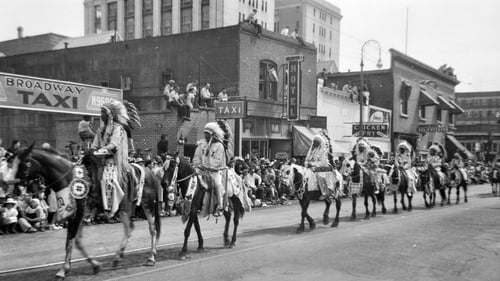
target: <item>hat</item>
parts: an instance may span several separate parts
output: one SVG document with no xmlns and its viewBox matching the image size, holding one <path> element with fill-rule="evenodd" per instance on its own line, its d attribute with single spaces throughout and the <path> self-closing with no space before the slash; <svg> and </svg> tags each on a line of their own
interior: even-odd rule
<svg viewBox="0 0 500 281">
<path fill-rule="evenodd" d="M 169 80 L 169 82 L 167 83 L 171 84 L 175 84 L 175 81 L 173 80 Z"/>
<path fill-rule="evenodd" d="M 4 203 L 4 205 L 8 204 L 12 204 L 16 205 L 18 203 L 12 198 L 8 198 Z"/>
<path fill-rule="evenodd" d="M 138 158 L 136 158 L 135 161 L 136 163 L 140 163 L 145 161 L 140 157 Z"/>
</svg>

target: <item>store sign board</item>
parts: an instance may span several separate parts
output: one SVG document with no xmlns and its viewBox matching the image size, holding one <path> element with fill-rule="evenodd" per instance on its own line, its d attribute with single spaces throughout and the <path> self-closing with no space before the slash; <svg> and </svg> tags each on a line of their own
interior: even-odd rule
<svg viewBox="0 0 500 281">
<path fill-rule="evenodd" d="M 389 124 L 387 123 L 371 122 L 373 123 L 363 123 L 363 135 L 362 137 L 377 137 L 388 138 L 389 136 Z M 356 123 L 352 125 L 352 135 L 356 137 L 361 137 L 360 135 L 360 127 L 359 123 Z"/>
<path fill-rule="evenodd" d="M 288 61 L 288 69 L 289 73 L 288 78 L 288 88 L 287 111 L 287 116 L 288 120 L 298 120 L 300 115 L 299 110 L 299 106 L 301 91 L 301 83 L 300 85 L 301 72 L 300 74 L 301 65 L 300 61 L 297 60 L 293 61 Z"/>
<path fill-rule="evenodd" d="M 100 116 L 101 112 L 101 106 L 113 100 L 121 100 L 123 96 L 122 90 L 57 80 L 48 79 L 0 72 L 0 108 L 9 108 L 50 112 Z"/>
<path fill-rule="evenodd" d="M 444 127 L 436 125 L 421 125 L 417 127 L 417 132 L 420 133 L 439 132 L 447 132 L 449 131 L 449 127 Z"/>
</svg>

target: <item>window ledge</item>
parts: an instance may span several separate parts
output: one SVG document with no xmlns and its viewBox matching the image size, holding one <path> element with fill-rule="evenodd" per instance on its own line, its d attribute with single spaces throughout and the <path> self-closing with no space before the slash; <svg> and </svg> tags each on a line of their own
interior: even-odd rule
<svg viewBox="0 0 500 281">
<path fill-rule="evenodd" d="M 408 118 L 408 114 L 400 113 L 400 117 L 408 119 L 406 118 Z"/>
<path fill-rule="evenodd" d="M 423 118 L 419 116 L 419 121 L 424 123 L 428 120 L 425 118 Z"/>
</svg>

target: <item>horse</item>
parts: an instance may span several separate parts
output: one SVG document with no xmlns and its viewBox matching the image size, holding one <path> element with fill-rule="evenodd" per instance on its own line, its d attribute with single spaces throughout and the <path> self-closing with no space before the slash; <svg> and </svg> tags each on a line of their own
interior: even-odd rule
<svg viewBox="0 0 500 281">
<path fill-rule="evenodd" d="M 357 216 L 356 215 L 356 211 L 357 199 L 358 195 L 364 196 L 365 214 L 365 219 L 369 219 L 371 214 L 371 217 L 376 217 L 376 197 L 375 192 L 376 188 L 375 183 L 371 181 L 370 176 L 366 170 L 356 161 L 353 170 L 351 174 L 351 189 L 352 205 L 352 209 L 351 220 L 355 220 Z M 372 212 L 369 211 L 368 206 L 368 198 L 372 198 Z"/>
<path fill-rule="evenodd" d="M 441 198 L 441 202 L 440 206 L 443 206 L 446 201 L 446 193 L 445 189 L 446 187 L 446 183 L 448 180 L 446 171 L 442 173 L 443 177 L 442 179 L 437 170 L 430 165 L 426 165 L 428 167 L 421 170 L 423 175 L 422 180 L 427 181 L 424 185 L 424 202 L 426 203 L 426 207 L 431 207 L 435 206 L 436 196 L 436 190 L 438 190 Z M 430 200 L 428 204 L 427 202 L 426 196 L 429 196 Z M 441 167 L 444 169 L 446 167 Z"/>
<path fill-rule="evenodd" d="M 428 167 L 424 167 L 422 166 L 418 168 L 417 167 L 418 180 L 419 184 L 421 187 L 423 191 L 423 197 L 426 208 L 430 208 L 435 206 L 436 194 L 435 184 L 431 183 L 432 177 L 431 173 Z M 429 197 L 429 201 L 427 200 Z"/>
<path fill-rule="evenodd" d="M 500 196 L 500 170 L 496 167 L 494 167 L 491 171 L 489 175 L 489 177 L 490 183 L 492 187 L 492 192 L 493 196 Z"/>
<path fill-rule="evenodd" d="M 298 165 L 293 164 L 289 165 L 282 165 L 280 169 L 280 185 L 283 186 L 292 191 L 289 193 L 296 195 L 297 198 L 301 207 L 301 221 L 299 226 L 295 232 L 300 233 L 305 230 L 305 219 L 307 219 L 310 229 L 314 230 L 316 226 L 313 218 L 307 213 L 311 200 L 317 200 L 320 195 L 319 190 L 311 190 L 308 185 L 307 180 L 305 177 L 305 168 Z M 341 208 L 341 202 L 338 186 L 336 187 L 337 193 L 334 197 L 336 208 L 336 215 L 330 227 L 337 227 L 339 224 L 339 216 Z M 328 197 L 323 200 L 325 204 L 325 209 L 323 213 L 323 222 L 326 226 L 329 222 L 329 213 L 332 200 Z M 332 171 L 337 179 L 337 185 L 339 184 L 339 180 L 342 180 L 342 176 L 334 170 Z"/>
<path fill-rule="evenodd" d="M 98 184 L 96 184 L 97 174 L 96 161 L 92 160 L 92 156 L 86 156 L 82 162 L 93 180 L 88 187 L 88 195 L 84 197 L 77 197 L 84 188 L 73 184 L 76 182 L 81 184 L 80 178 L 85 169 L 63 157 L 56 151 L 50 149 L 37 149 L 33 145 L 20 151 L 15 157 L 12 166 L 14 175 L 22 180 L 31 179 L 41 175 L 46 179 L 47 187 L 52 189 L 57 194 L 59 207 L 57 212 L 66 211 L 75 211 L 66 215 L 68 224 L 65 250 L 66 254 L 63 266 L 56 274 L 56 280 L 64 280 L 71 267 L 71 258 L 73 243 L 91 265 L 95 275 L 101 270 L 101 263 L 90 257 L 82 243 L 82 221 L 87 204 L 87 200 L 92 200 L 92 195 L 97 194 Z M 146 173 L 142 199 L 142 206 L 148 221 L 151 238 L 151 253 L 144 265 L 151 266 L 155 264 L 156 252 L 156 246 L 160 237 L 161 229 L 158 194 L 159 181 L 154 181 L 150 173 Z M 130 236 L 132 225 L 130 218 L 131 208 L 134 203 L 125 195 L 120 203 L 119 214 L 124 225 L 125 235 L 115 256 L 112 266 L 116 267 L 121 259 Z M 87 182 L 85 177 L 83 182 Z M 73 186 L 76 187 L 73 192 Z"/>
<path fill-rule="evenodd" d="M 391 184 L 398 188 L 394 188 L 393 193 L 394 207 L 393 212 L 398 214 L 397 201 L 397 192 L 399 191 L 401 197 L 401 201 L 402 209 L 410 211 L 412 210 L 412 202 L 413 194 L 409 190 L 409 177 L 408 173 L 406 173 L 402 167 L 393 166 L 390 173 Z M 406 195 L 408 202 L 408 208 L 406 207 L 404 195 Z"/>
<path fill-rule="evenodd" d="M 464 203 L 468 202 L 467 193 L 467 182 L 464 177 L 464 176 L 460 170 L 456 168 L 452 168 L 449 173 L 449 176 L 450 182 L 448 185 L 448 194 L 447 205 L 452 204 L 450 203 L 451 195 L 450 197 L 452 188 L 456 188 L 456 204 L 458 204 L 460 200 L 460 187 L 462 187 L 464 192 Z"/>
<path fill-rule="evenodd" d="M 173 155 L 167 155 L 164 164 L 164 175 L 161 183 L 164 188 L 172 187 L 177 190 L 181 199 L 181 210 L 183 222 L 187 222 L 184 232 L 184 241 L 183 246 L 179 255 L 181 259 L 185 259 L 188 251 L 188 241 L 193 224 L 198 238 L 198 251 L 204 251 L 203 238 L 199 222 L 198 211 L 202 209 L 203 202 L 203 198 L 206 192 L 210 192 L 202 185 L 198 176 L 198 172 L 185 158 L 181 157 L 180 158 L 177 153 Z M 245 212 L 243 205 L 238 196 L 234 195 L 228 198 L 234 212 L 233 223 L 233 234 L 230 241 L 228 233 L 232 214 L 230 209 L 224 210 L 223 213 L 225 220 L 225 226 L 223 236 L 224 247 L 233 248 L 236 244 L 238 227 L 240 218 L 242 218 Z M 243 165 L 239 159 L 235 166 Z M 208 186 L 209 190 L 214 186 Z M 245 192 L 243 189 L 239 192 Z"/>
</svg>

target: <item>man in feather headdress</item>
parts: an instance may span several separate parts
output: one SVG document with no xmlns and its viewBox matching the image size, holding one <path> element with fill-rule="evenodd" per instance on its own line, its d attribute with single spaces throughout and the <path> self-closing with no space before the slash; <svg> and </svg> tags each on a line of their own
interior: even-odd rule
<svg viewBox="0 0 500 281">
<path fill-rule="evenodd" d="M 309 149 L 305 159 L 305 166 L 315 174 L 307 176 L 309 180 L 309 190 L 314 190 L 316 184 L 318 186 L 322 194 L 318 200 L 325 200 L 335 189 L 335 177 L 334 177 L 332 164 L 329 160 L 329 148 L 328 141 L 324 135 L 319 134 L 313 137 L 313 141 Z"/>
<path fill-rule="evenodd" d="M 96 150 L 96 154 L 106 155 L 106 162 L 101 181 L 101 185 L 105 210 L 111 211 L 110 217 L 117 211 L 119 203 L 123 197 L 125 189 L 129 183 L 129 177 L 134 178 L 133 170 L 128 162 L 130 130 L 136 126 L 140 126 L 140 121 L 135 106 L 127 101 L 115 100 L 105 104 L 101 108 L 101 126 L 97 131 L 91 149 Z"/>
<path fill-rule="evenodd" d="M 415 158 L 415 154 L 413 150 L 411 145 L 406 141 L 402 141 L 397 147 L 396 151 L 395 162 L 395 167 L 400 169 L 405 172 L 408 177 L 408 193 L 412 194 L 417 192 L 416 183 L 418 178 L 415 170 L 412 164 Z"/>
<path fill-rule="evenodd" d="M 205 125 L 204 130 L 204 139 L 199 141 L 193 159 L 194 166 L 202 170 L 206 178 L 208 178 L 210 183 L 209 185 L 215 189 L 215 199 L 210 195 L 204 197 L 207 201 L 203 203 L 207 208 L 208 211 L 207 215 L 213 211 L 214 216 L 220 216 L 224 206 L 224 201 L 225 189 L 223 183 L 223 172 L 227 167 L 228 160 L 232 158 L 231 153 L 232 146 L 228 141 L 229 128 L 227 127 L 227 123 L 220 121 L 216 122 L 210 122 Z M 225 127 L 227 131 L 223 131 Z"/>
</svg>

